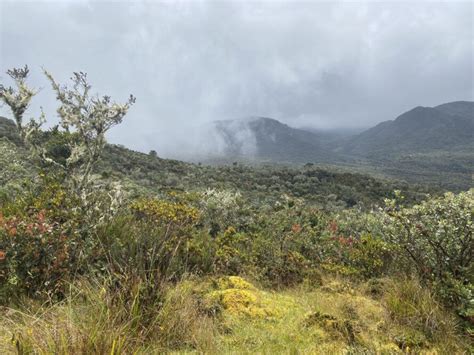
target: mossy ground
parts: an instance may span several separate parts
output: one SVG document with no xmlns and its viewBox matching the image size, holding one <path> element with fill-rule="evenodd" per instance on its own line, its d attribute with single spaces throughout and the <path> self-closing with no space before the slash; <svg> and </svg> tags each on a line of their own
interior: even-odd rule
<svg viewBox="0 0 474 355">
<path fill-rule="evenodd" d="M 242 279 L 235 278 L 233 282 L 219 280 L 220 290 L 210 292 L 213 296 L 220 295 L 219 299 L 223 308 L 221 321 L 226 330 L 217 335 L 217 347 L 221 352 L 244 353 L 315 353 L 319 354 L 354 353 L 383 354 L 406 353 L 445 353 L 449 344 L 450 349 L 456 349 L 456 339 L 432 339 L 428 342 L 423 333 L 416 329 L 400 326 L 392 321 L 382 300 L 369 295 L 364 284 L 355 286 L 340 280 L 328 280 L 324 286 L 312 289 L 305 287 L 277 292 L 260 290 Z M 462 351 L 461 343 L 457 350 Z M 240 290 L 238 285 L 244 285 Z M 404 338 L 406 343 L 400 342 Z"/>
<path fill-rule="evenodd" d="M 327 354 L 456 354 L 469 353 L 469 345 L 456 329 L 456 324 L 440 309 L 423 293 L 419 291 L 420 285 L 410 281 L 384 280 L 357 284 L 336 278 L 324 278 L 323 284 L 312 287 L 306 283 L 299 287 L 277 291 L 265 290 L 240 277 L 231 276 L 214 279 L 198 279 L 184 281 L 168 290 L 166 299 L 158 315 L 156 328 L 145 341 L 127 335 L 133 327 L 133 318 L 130 324 L 116 323 L 118 317 L 111 317 L 105 303 L 101 304 L 102 295 L 92 290 L 90 303 L 74 303 L 79 299 L 49 308 L 39 308 L 31 314 L 19 313 L 12 317 L 7 314 L 0 322 L 0 354 L 22 353 L 18 347 L 36 353 L 104 353 L 115 354 L 196 353 Z M 421 300 L 425 302 L 429 321 L 424 320 L 424 313 L 408 318 L 391 306 L 395 298 L 399 297 L 399 304 L 406 301 L 402 296 L 410 292 L 410 288 L 418 292 L 419 299 L 409 299 L 415 305 Z M 12 338 L 22 341 L 16 344 L 12 342 Z M 378 285 L 374 293 L 374 284 Z"/>
</svg>

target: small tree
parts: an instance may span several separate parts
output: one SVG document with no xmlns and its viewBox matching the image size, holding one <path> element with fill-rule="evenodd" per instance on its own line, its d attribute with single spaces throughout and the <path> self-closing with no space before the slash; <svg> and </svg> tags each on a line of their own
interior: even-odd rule
<svg viewBox="0 0 474 355">
<path fill-rule="evenodd" d="M 12 68 L 5 73 L 13 79 L 16 87 L 0 85 L 0 101 L 11 109 L 14 120 L 22 140 L 25 144 L 29 142 L 32 134 L 38 130 L 44 120 L 44 115 L 42 112 L 39 123 L 32 119 L 28 124 L 24 124 L 24 115 L 27 109 L 29 108 L 32 98 L 36 95 L 37 91 L 29 87 L 26 82 L 29 74 L 29 69 L 27 65 L 23 68 Z"/>
<path fill-rule="evenodd" d="M 77 139 L 71 142 L 71 154 L 66 163 L 68 169 L 75 188 L 80 192 L 88 186 L 93 169 L 100 157 L 106 144 L 105 134 L 112 127 L 122 122 L 130 107 L 135 102 L 135 98 L 132 94 L 124 105 L 113 102 L 109 96 L 90 96 L 91 87 L 87 80 L 87 74 L 82 72 L 74 72 L 71 80 L 73 84 L 71 88 L 58 84 L 50 73 L 45 70 L 45 74 L 50 81 L 60 105 L 57 111 L 61 120 L 60 125 L 67 133 L 75 132 Z"/>
<path fill-rule="evenodd" d="M 101 219 L 116 206 L 121 189 L 116 185 L 112 190 L 97 189 L 93 183 L 92 174 L 95 166 L 102 154 L 106 143 L 105 135 L 110 128 L 122 122 L 131 105 L 135 103 L 135 97 L 131 94 L 126 103 L 120 104 L 112 101 L 109 96 L 90 95 L 91 86 L 88 82 L 86 73 L 80 72 L 73 73 L 71 87 L 58 84 L 49 72 L 43 71 L 51 83 L 59 104 L 57 111 L 60 118 L 59 126 L 47 133 L 41 131 L 40 127 L 45 120 L 43 112 L 38 122 L 32 118 L 28 124 L 24 124 L 24 115 L 36 91 L 27 86 L 27 81 L 29 70 L 27 66 L 23 68 L 16 68 L 6 71 L 13 80 L 16 87 L 6 87 L 0 84 L 0 101 L 7 105 L 11 110 L 22 141 L 41 162 L 59 169 L 65 178 L 66 186 L 81 197 L 83 203 L 82 207 L 84 211 Z M 106 195 L 105 199 L 100 196 L 102 192 Z M 101 209 L 101 213 L 96 212 Z"/>
<path fill-rule="evenodd" d="M 90 95 L 91 86 L 87 81 L 87 74 L 82 72 L 73 73 L 72 82 L 72 88 L 58 84 L 50 73 L 46 71 L 44 73 L 50 81 L 60 105 L 57 111 L 60 118 L 60 125 L 64 133 L 73 135 L 74 139 L 69 139 L 67 143 L 71 153 L 64 165 L 48 156 L 45 147 L 41 145 L 41 140 L 33 139 L 40 131 L 40 127 L 44 121 L 44 113 L 38 122 L 32 118 L 28 124 L 24 124 L 24 115 L 37 91 L 29 87 L 26 82 L 29 74 L 29 69 L 27 65 L 23 68 L 13 68 L 6 72 L 14 81 L 16 88 L 0 85 L 0 100 L 10 108 L 22 140 L 28 146 L 44 161 L 65 170 L 66 174 L 79 193 L 88 185 L 94 166 L 100 158 L 106 143 L 105 135 L 110 128 L 122 122 L 131 105 L 136 101 L 132 94 L 126 104 L 119 104 L 111 101 L 109 96 Z"/>
</svg>

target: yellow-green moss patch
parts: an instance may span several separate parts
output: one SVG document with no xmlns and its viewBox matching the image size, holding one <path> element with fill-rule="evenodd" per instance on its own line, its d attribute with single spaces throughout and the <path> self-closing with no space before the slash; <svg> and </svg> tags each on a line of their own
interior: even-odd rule
<svg viewBox="0 0 474 355">
<path fill-rule="evenodd" d="M 252 284 L 244 279 L 244 278 L 236 276 L 229 276 L 225 277 L 222 277 L 218 279 L 215 283 L 218 289 L 221 290 L 233 289 L 248 290 L 256 290 L 256 287 Z"/>
<path fill-rule="evenodd" d="M 207 304 L 216 304 L 220 306 L 226 314 L 239 317 L 243 316 L 253 318 L 267 319 L 279 314 L 274 308 L 268 298 L 268 293 L 257 289 L 254 285 L 240 277 L 234 276 L 229 276 L 220 278 L 214 282 L 215 290 L 208 293 L 205 297 Z"/>
</svg>

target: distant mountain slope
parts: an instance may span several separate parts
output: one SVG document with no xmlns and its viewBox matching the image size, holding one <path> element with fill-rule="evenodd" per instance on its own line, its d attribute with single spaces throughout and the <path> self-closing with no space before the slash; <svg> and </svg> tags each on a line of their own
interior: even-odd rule
<svg viewBox="0 0 474 355">
<path fill-rule="evenodd" d="M 242 120 L 217 121 L 213 123 L 215 133 L 219 138 L 225 142 L 225 149 L 220 152 L 222 156 L 250 158 L 257 160 L 263 160 L 283 162 L 297 162 L 301 163 L 310 162 L 329 162 L 339 159 L 338 155 L 324 146 L 324 140 L 320 134 L 290 127 L 274 119 L 262 117 L 253 117 L 248 119 Z"/>
<path fill-rule="evenodd" d="M 426 153 L 432 151 L 446 151 L 450 152 L 474 148 L 474 103 L 461 101 L 444 104 L 433 108 L 427 107 L 417 107 L 401 115 L 392 121 L 385 121 L 351 139 L 342 147 L 342 151 L 348 154 L 369 157 L 396 156 L 409 153 Z"/>
<path fill-rule="evenodd" d="M 468 118 L 474 121 L 474 102 L 464 101 L 457 101 L 453 102 L 444 104 L 434 107 L 434 108 L 438 110 L 446 113 L 452 115 Z"/>
</svg>

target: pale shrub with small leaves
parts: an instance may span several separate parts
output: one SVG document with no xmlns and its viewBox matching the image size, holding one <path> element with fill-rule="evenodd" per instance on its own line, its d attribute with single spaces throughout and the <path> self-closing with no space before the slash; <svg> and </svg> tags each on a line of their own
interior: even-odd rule
<svg viewBox="0 0 474 355">
<path fill-rule="evenodd" d="M 17 147 L 6 139 L 0 139 L 0 200 L 5 197 L 11 197 L 15 193 L 21 190 L 21 185 L 24 179 L 28 177 L 30 173 L 28 168 L 26 165 L 26 161 Z"/>
<path fill-rule="evenodd" d="M 243 206 L 243 200 L 240 192 L 234 192 L 226 190 L 209 189 L 201 194 L 201 209 L 203 213 L 203 217 L 210 226 L 210 233 L 214 236 L 219 232 L 224 231 L 232 223 L 236 221 L 240 210 Z"/>
<path fill-rule="evenodd" d="M 121 123 L 131 106 L 135 102 L 135 98 L 131 95 L 126 103 L 120 104 L 112 101 L 109 96 L 90 95 L 91 86 L 87 80 L 87 75 L 82 72 L 75 72 L 71 78 L 72 86 L 60 85 L 48 71 L 43 72 L 51 83 L 60 105 L 57 110 L 60 120 L 60 126 L 65 137 L 71 138 L 65 142 L 70 153 L 64 164 L 47 154 L 47 148 L 40 138 L 41 134 L 40 126 L 46 121 L 43 113 L 39 120 L 31 119 L 28 124 L 24 124 L 24 115 L 30 105 L 31 100 L 37 92 L 26 84 L 30 69 L 26 66 L 23 68 L 16 68 L 6 71 L 15 83 L 15 87 L 6 87 L 0 84 L 0 101 L 11 109 L 18 131 L 23 142 L 35 158 L 39 158 L 44 163 L 59 171 L 64 178 L 66 187 L 82 199 L 82 209 L 86 215 L 94 216 L 94 220 L 99 221 L 103 220 L 117 210 L 121 202 L 122 190 L 118 183 L 110 184 L 105 184 L 93 176 L 93 170 L 101 156 L 106 143 L 105 135 L 110 128 Z"/>
<path fill-rule="evenodd" d="M 26 82 L 29 74 L 29 69 L 27 65 L 23 68 L 14 68 L 7 71 L 7 75 L 14 81 L 16 88 L 12 87 L 13 86 L 6 87 L 0 83 L 0 101 L 9 107 L 12 111 L 13 117 L 19 131 L 21 139 L 26 142 L 29 141 L 31 135 L 36 132 L 44 118 L 43 114 L 41 115 L 39 124 L 32 118 L 29 123 L 24 123 L 24 115 L 30 105 L 32 98 L 36 95 L 37 91 L 29 87 Z"/>
<path fill-rule="evenodd" d="M 240 201 L 242 197 L 240 192 L 234 192 L 226 190 L 208 189 L 202 193 L 202 201 L 208 206 L 217 206 L 222 209 L 226 209 L 238 206 Z"/>
<path fill-rule="evenodd" d="M 89 230 L 97 227 L 105 222 L 112 220 L 114 216 L 118 213 L 123 204 L 126 199 L 126 193 L 125 193 L 121 183 L 117 181 L 106 181 L 102 180 L 97 176 L 93 174 L 91 184 L 94 187 L 90 189 L 84 189 L 82 192 L 81 199 L 85 205 L 82 207 L 83 213 L 83 217 L 88 223 L 87 227 Z"/>
<path fill-rule="evenodd" d="M 416 270 L 419 276 L 434 283 L 438 287 L 440 295 L 447 301 L 462 308 L 474 308 L 474 189 L 457 194 L 447 193 L 443 197 L 429 199 L 410 208 L 399 207 L 396 200 L 386 200 L 387 206 L 382 217 L 384 228 L 384 238 L 396 247 L 399 265 Z M 402 198 L 398 192 L 398 198 Z"/>
</svg>

